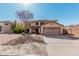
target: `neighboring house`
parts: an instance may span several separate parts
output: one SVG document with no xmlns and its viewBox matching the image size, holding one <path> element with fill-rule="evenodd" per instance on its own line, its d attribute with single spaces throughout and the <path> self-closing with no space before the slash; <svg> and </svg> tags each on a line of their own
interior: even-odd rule
<svg viewBox="0 0 79 59">
<path fill-rule="evenodd" d="M 29 31 L 31 32 L 29 33 L 34 33 L 47 35 L 62 35 L 63 33 L 64 25 L 61 24 L 55 21 L 47 20 L 39 20 L 35 21 L 31 21 L 31 27 Z"/>
<path fill-rule="evenodd" d="M 75 25 L 70 25 L 65 27 L 67 28 L 65 28 L 68 35 L 69 34 L 76 36 L 79 36 L 79 24 Z"/>
<path fill-rule="evenodd" d="M 11 31 L 11 22 L 7 21 L 0 21 L 0 33 L 10 33 Z"/>
</svg>

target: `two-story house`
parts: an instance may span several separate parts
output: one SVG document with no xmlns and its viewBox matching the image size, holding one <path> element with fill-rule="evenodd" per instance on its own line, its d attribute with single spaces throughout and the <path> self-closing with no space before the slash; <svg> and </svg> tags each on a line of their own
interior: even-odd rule
<svg viewBox="0 0 79 59">
<path fill-rule="evenodd" d="M 30 24 L 31 24 L 30 33 L 42 34 L 47 35 L 62 35 L 63 33 L 64 25 L 61 24 L 55 21 L 47 20 L 37 20 L 35 21 L 31 21 Z"/>
</svg>

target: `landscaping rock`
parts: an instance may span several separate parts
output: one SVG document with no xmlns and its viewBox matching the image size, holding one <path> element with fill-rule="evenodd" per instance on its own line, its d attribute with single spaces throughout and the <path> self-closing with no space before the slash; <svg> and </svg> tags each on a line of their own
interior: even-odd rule
<svg viewBox="0 0 79 59">
<path fill-rule="evenodd" d="M 25 35 L 23 35 L 21 36 L 20 37 L 13 40 L 11 40 L 7 42 L 2 44 L 3 45 L 12 45 L 23 44 L 27 43 L 36 42 L 45 44 L 44 40 L 42 40 L 44 39 L 38 36 Z"/>
<path fill-rule="evenodd" d="M 17 56 L 24 55 L 36 55 L 47 56 L 48 54 L 47 55 L 46 45 L 40 43 L 32 42 L 33 43 L 20 44 L 14 46 L 12 45 L 0 45 L 0 55 L 19 55 Z"/>
<path fill-rule="evenodd" d="M 49 55 L 47 53 L 46 46 L 45 42 L 42 40 L 44 39 L 42 39 L 38 36 L 24 35 L 20 36 L 19 38 L 12 40 L 8 41 L 8 42 L 1 45 L 0 46 L 0 55 L 20 55 L 18 56 L 23 55 L 39 55 L 44 56 Z"/>
</svg>

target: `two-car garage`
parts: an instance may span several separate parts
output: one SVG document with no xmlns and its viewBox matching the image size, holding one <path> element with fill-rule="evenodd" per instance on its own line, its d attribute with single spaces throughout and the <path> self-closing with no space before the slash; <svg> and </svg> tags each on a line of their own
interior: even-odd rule
<svg viewBox="0 0 79 59">
<path fill-rule="evenodd" d="M 41 29 L 41 33 L 45 35 L 59 35 L 63 34 L 63 25 L 57 24 L 59 23 L 50 22 L 49 23 L 42 25 Z"/>
<path fill-rule="evenodd" d="M 60 33 L 60 28 L 58 27 L 44 27 L 43 30 L 43 34 L 46 35 L 59 35 Z"/>
</svg>

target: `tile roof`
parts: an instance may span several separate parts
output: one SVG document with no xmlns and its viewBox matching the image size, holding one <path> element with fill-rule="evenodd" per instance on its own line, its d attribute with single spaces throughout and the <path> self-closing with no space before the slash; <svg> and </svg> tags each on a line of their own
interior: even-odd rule
<svg viewBox="0 0 79 59">
<path fill-rule="evenodd" d="M 46 24 L 50 22 L 55 22 L 57 24 L 64 26 L 64 25 L 57 22 L 57 20 L 48 20 L 45 19 L 41 20 L 34 20 L 30 22 L 46 22 L 44 21 L 48 22 L 43 24 Z"/>
</svg>

